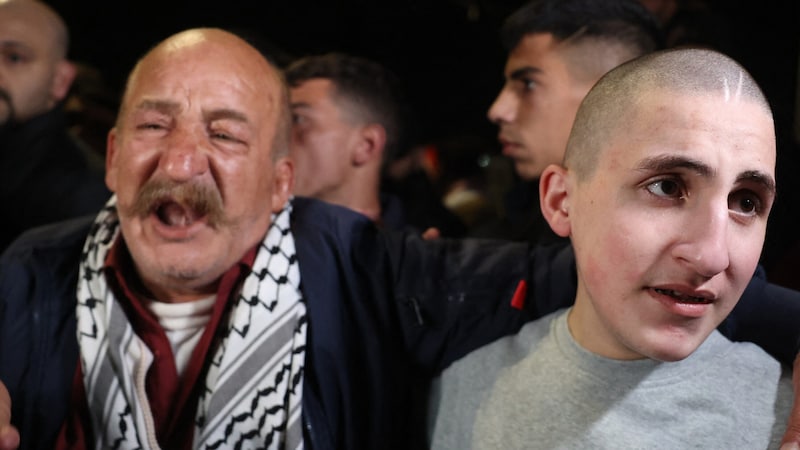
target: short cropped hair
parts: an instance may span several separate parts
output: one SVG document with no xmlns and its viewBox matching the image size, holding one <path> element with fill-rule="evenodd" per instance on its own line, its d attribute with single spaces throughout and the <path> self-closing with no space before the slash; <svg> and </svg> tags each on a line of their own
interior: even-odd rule
<svg viewBox="0 0 800 450">
<path fill-rule="evenodd" d="M 609 42 L 621 45 L 635 57 L 662 48 L 664 40 L 657 21 L 651 13 L 637 0 L 533 0 L 523 6 L 508 17 L 501 28 L 501 41 L 508 52 L 512 51 L 526 35 L 537 33 L 549 33 L 558 41 L 569 41 L 577 43 L 589 39 Z"/>
<path fill-rule="evenodd" d="M 717 51 L 697 48 L 683 48 L 655 52 L 630 61 L 612 70 L 601 78 L 584 99 L 579 107 L 566 149 L 564 165 L 575 172 L 579 180 L 586 180 L 594 174 L 601 149 L 624 124 L 630 113 L 646 93 L 659 91 L 672 93 L 705 96 L 719 96 L 727 98 L 741 98 L 756 104 L 772 119 L 772 114 L 768 101 L 757 83 L 744 67 L 729 57 Z"/>
<path fill-rule="evenodd" d="M 385 129 L 386 141 L 383 158 L 384 162 L 390 161 L 402 150 L 407 110 L 407 104 L 398 79 L 390 70 L 377 62 L 360 57 L 334 52 L 328 54 L 304 57 L 290 64 L 285 73 L 286 79 L 290 87 L 296 87 L 311 79 L 325 79 L 331 81 L 335 88 L 334 95 L 337 100 L 345 102 L 359 120 L 380 125 Z"/>
</svg>

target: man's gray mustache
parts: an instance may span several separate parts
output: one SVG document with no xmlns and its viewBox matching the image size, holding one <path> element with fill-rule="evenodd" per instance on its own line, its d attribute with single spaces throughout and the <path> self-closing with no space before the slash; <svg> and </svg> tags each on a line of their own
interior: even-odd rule
<svg viewBox="0 0 800 450">
<path fill-rule="evenodd" d="M 178 183 L 162 180 L 149 180 L 140 190 L 131 209 L 132 216 L 144 217 L 154 212 L 164 204 L 168 202 L 175 202 L 189 209 L 200 217 L 206 217 L 209 225 L 215 227 L 226 223 L 222 198 L 217 188 L 200 183 Z"/>
</svg>

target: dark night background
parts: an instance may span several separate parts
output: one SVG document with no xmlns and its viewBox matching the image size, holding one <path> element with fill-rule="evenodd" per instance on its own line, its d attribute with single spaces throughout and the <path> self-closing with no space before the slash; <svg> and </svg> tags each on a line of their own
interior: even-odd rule
<svg viewBox="0 0 800 450">
<path fill-rule="evenodd" d="M 485 119 L 485 113 L 501 84 L 504 53 L 499 44 L 497 31 L 502 20 L 523 2 L 516 0 L 422 0 L 248 1 L 240 0 L 206 1 L 144 0 L 140 1 L 50 0 L 50 4 L 65 17 L 72 34 L 71 57 L 99 68 L 112 88 L 118 89 L 135 60 L 151 46 L 176 31 L 195 26 L 216 26 L 254 31 L 291 56 L 339 50 L 373 58 L 387 65 L 405 81 L 425 137 L 467 133 L 493 138 L 496 129 Z M 762 2 L 738 0 L 709 1 L 714 13 L 729 29 L 729 54 L 744 64 L 763 86 L 782 122 L 790 123 L 794 105 L 800 24 L 797 0 Z"/>
<path fill-rule="evenodd" d="M 128 71 L 142 54 L 159 41 L 180 30 L 200 26 L 215 26 L 256 34 L 288 58 L 337 50 L 372 58 L 388 66 L 403 79 L 417 120 L 416 139 L 426 142 L 459 136 L 491 153 L 498 150 L 495 140 L 496 128 L 486 120 L 486 111 L 501 86 L 505 53 L 499 43 L 498 30 L 504 18 L 522 4 L 522 0 L 371 0 L 225 1 L 159 1 L 45 0 L 63 16 L 72 34 L 71 58 L 101 70 L 115 102 Z M 707 0 L 714 19 L 697 27 L 702 33 L 725 38 L 718 48 L 741 62 L 760 83 L 773 107 L 779 139 L 777 174 L 780 194 L 773 210 L 765 251 L 776 248 L 776 257 L 797 240 L 800 219 L 795 212 L 800 204 L 800 154 L 793 136 L 800 37 L 800 0 Z M 794 253 L 800 256 L 800 243 Z"/>
</svg>

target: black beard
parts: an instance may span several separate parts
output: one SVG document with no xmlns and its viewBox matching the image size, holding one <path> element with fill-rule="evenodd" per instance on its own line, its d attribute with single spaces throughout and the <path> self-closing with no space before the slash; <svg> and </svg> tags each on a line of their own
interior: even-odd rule
<svg viewBox="0 0 800 450">
<path fill-rule="evenodd" d="M 11 97 L 7 90 L 0 88 L 0 101 L 6 103 L 8 110 L 8 115 L 5 121 L 0 123 L 0 130 L 7 128 L 13 123 L 16 115 Z"/>
</svg>

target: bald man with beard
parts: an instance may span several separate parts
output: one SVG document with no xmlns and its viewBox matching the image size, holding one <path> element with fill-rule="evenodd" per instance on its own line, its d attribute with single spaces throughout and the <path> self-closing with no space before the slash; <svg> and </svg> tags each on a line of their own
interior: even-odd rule
<svg viewBox="0 0 800 450">
<path fill-rule="evenodd" d="M 4 219 L 0 228 L 0 252 L 24 230 L 43 224 L 96 211 L 110 195 L 102 181 L 102 174 L 90 168 L 86 156 L 77 143 L 68 133 L 61 103 L 68 93 L 76 72 L 75 66 L 67 60 L 68 30 L 59 15 L 45 4 L 34 0 L 0 0 L 0 180 L 0 202 L 4 207 Z"/>
</svg>

